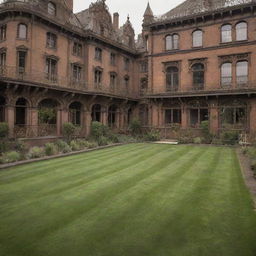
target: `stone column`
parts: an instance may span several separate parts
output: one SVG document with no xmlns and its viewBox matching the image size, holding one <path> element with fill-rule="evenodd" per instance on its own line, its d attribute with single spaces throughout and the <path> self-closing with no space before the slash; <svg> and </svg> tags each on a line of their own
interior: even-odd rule
<svg viewBox="0 0 256 256">
<path fill-rule="evenodd" d="M 181 122 L 181 128 L 183 129 L 187 129 L 189 126 L 189 111 L 186 106 L 182 105 L 181 108 L 182 106 L 181 113 L 182 111 Z"/>
<path fill-rule="evenodd" d="M 38 109 L 37 107 L 33 107 L 29 109 L 30 115 L 30 121 L 29 125 L 30 125 L 29 137 L 37 137 L 38 135 L 38 128 L 39 124 L 38 115 Z"/>
<path fill-rule="evenodd" d="M 217 101 L 212 101 L 210 105 L 209 116 L 209 129 L 211 133 L 216 135 L 217 133 L 218 135 L 219 123 L 219 114 L 218 105 Z"/>
<path fill-rule="evenodd" d="M 57 132 L 57 136 L 61 136 L 62 134 L 62 111 L 61 109 L 57 109 L 57 123 L 56 121 L 57 129 L 56 127 Z"/>
<path fill-rule="evenodd" d="M 14 133 L 15 117 L 15 107 L 11 105 L 7 105 L 6 110 L 6 120 L 8 124 L 9 128 L 9 137 L 12 138 L 14 137 Z"/>
<path fill-rule="evenodd" d="M 91 113 L 90 111 L 86 110 L 83 113 L 83 135 L 88 136 L 90 135 L 91 127 L 92 120 Z"/>
<path fill-rule="evenodd" d="M 106 125 L 107 127 L 108 123 L 108 113 L 107 108 L 103 108 L 102 111 L 101 116 L 101 120 L 102 124 Z"/>
</svg>

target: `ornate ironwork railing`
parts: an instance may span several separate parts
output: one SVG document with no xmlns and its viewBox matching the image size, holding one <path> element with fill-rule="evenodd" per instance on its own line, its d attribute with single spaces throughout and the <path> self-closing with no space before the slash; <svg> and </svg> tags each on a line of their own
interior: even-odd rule
<svg viewBox="0 0 256 256">
<path fill-rule="evenodd" d="M 22 72 L 15 67 L 7 66 L 3 66 L 5 67 L 0 67 L 0 80 L 11 80 L 30 83 L 35 84 L 45 85 L 49 87 L 60 88 L 72 89 L 94 94 L 110 94 L 114 96 L 131 97 L 136 97 L 136 95 L 124 85 L 118 85 L 114 88 L 109 85 L 101 84 L 92 84 L 88 83 L 84 80 L 77 80 L 70 77 L 63 77 L 56 75 L 51 74 L 51 76 L 47 73 L 35 70 L 28 71 Z"/>
<path fill-rule="evenodd" d="M 29 138 L 38 137 L 53 136 L 57 136 L 57 127 L 56 125 L 48 124 L 41 124 L 33 126 L 31 125 L 15 125 L 14 130 L 14 137 L 19 138 Z"/>
<path fill-rule="evenodd" d="M 174 95 L 187 94 L 192 93 L 190 94 L 204 93 L 202 94 L 213 93 L 229 93 L 240 92 L 245 91 L 256 90 L 256 83 L 248 82 L 247 77 L 243 77 L 238 81 L 234 83 L 230 83 L 218 84 L 218 83 L 214 86 L 209 87 L 205 85 L 199 86 L 188 85 L 183 87 L 184 88 L 179 88 L 176 90 L 167 90 L 165 85 L 154 85 L 154 88 L 143 91 L 143 96 L 155 95 L 160 94 L 169 94 Z"/>
</svg>

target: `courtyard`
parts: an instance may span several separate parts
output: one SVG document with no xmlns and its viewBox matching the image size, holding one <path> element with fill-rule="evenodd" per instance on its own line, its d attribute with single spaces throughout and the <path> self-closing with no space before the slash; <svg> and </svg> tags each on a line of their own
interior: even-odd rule
<svg viewBox="0 0 256 256">
<path fill-rule="evenodd" d="M 180 146 L 149 144 L 130 144 L 82 154 L 20 166 L 0 172 L 0 256 L 78 256 L 82 255 L 93 256 L 256 256 L 256 218 L 251 197 L 244 183 L 235 150 L 229 147 L 195 146 Z"/>
</svg>

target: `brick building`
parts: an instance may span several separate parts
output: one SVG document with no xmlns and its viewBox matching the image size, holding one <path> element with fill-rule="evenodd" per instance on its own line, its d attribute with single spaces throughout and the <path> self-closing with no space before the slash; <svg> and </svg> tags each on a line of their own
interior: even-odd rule
<svg viewBox="0 0 256 256">
<path fill-rule="evenodd" d="M 77 135 L 89 134 L 91 121 L 99 121 L 115 129 L 126 130 L 129 123 L 133 118 L 139 118 L 145 127 L 160 129 L 165 137 L 179 136 L 182 132 L 186 133 L 188 129 L 196 136 L 201 132 L 200 123 L 205 120 L 209 120 L 211 131 L 216 134 L 224 130 L 239 130 L 254 136 L 256 131 L 256 69 L 256 22 L 255 18 L 256 2 L 252 0 L 188 0 L 162 16 L 155 17 L 148 4 L 144 16 L 142 33 L 135 41 L 135 34 L 128 16 L 125 25 L 119 26 L 119 16 L 116 12 L 112 18 L 104 0 L 98 0 L 91 4 L 89 8 L 79 13 L 73 14 L 73 0 L 5 0 L 0 7 L 0 122 L 7 121 L 10 128 L 10 137 L 24 137 L 61 136 L 63 123 L 72 122 L 77 126 Z"/>
</svg>

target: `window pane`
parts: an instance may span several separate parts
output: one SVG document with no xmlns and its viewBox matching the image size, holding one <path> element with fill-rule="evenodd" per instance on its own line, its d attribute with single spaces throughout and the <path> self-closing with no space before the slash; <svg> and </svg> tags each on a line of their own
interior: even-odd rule
<svg viewBox="0 0 256 256">
<path fill-rule="evenodd" d="M 248 62 L 246 61 L 239 61 L 241 62 L 237 62 L 236 71 L 237 81 L 239 84 L 242 83 L 247 83 L 248 79 Z"/>
<path fill-rule="evenodd" d="M 232 40 L 232 26 L 230 25 L 224 25 L 224 27 L 223 25 L 221 29 L 222 33 L 222 42 L 231 42 Z"/>
<path fill-rule="evenodd" d="M 202 42 L 203 38 L 202 39 L 203 34 L 202 31 L 198 30 L 194 32 L 193 33 L 193 47 L 198 47 L 202 46 Z"/>
<path fill-rule="evenodd" d="M 223 65 L 222 63 L 221 70 L 221 81 L 222 85 L 227 85 L 231 84 L 232 80 L 232 64 L 230 63 L 224 63 Z"/>
<path fill-rule="evenodd" d="M 247 23 L 245 22 L 241 22 L 237 24 L 236 27 L 236 39 L 237 41 L 242 40 L 247 40 Z"/>
<path fill-rule="evenodd" d="M 27 26 L 24 24 L 19 24 L 18 38 L 19 37 L 21 39 L 26 39 L 27 37 Z"/>
<path fill-rule="evenodd" d="M 170 50 L 173 49 L 172 36 L 167 36 L 166 39 L 166 50 Z"/>
<path fill-rule="evenodd" d="M 179 36 L 177 35 L 173 35 L 173 49 L 178 49 L 179 40 Z"/>
</svg>

